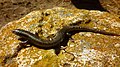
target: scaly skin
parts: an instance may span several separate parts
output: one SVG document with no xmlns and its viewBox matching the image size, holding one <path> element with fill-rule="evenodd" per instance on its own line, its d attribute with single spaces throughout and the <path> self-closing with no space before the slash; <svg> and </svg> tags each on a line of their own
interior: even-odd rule
<svg viewBox="0 0 120 67">
<path fill-rule="evenodd" d="M 21 29 L 16 29 L 12 31 L 13 33 L 21 37 L 22 38 L 26 39 L 24 40 L 29 40 L 27 41 L 35 46 L 37 46 L 43 48 L 51 48 L 56 46 L 62 42 L 63 42 L 64 38 L 66 37 L 67 33 L 77 31 L 91 32 L 98 33 L 106 35 L 116 36 L 120 36 L 120 35 L 113 33 L 107 32 L 103 30 L 100 30 L 92 28 L 77 26 L 64 26 L 61 30 L 57 32 L 55 37 L 53 38 L 51 39 L 53 40 L 45 40 L 34 34 L 29 32 L 30 31 L 26 31 Z"/>
</svg>

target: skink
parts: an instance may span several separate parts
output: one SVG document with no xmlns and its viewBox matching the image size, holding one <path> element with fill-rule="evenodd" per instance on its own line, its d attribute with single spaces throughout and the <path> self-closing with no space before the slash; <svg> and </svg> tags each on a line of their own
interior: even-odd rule
<svg viewBox="0 0 120 67">
<path fill-rule="evenodd" d="M 43 39 L 36 35 L 28 31 L 27 31 L 20 29 L 16 29 L 12 31 L 13 33 L 21 37 L 21 38 L 25 38 L 24 39 L 29 41 L 27 42 L 29 42 L 34 45 L 42 48 L 51 48 L 56 46 L 62 42 L 63 42 L 64 38 L 66 37 L 68 32 L 80 31 L 91 32 L 98 33 L 106 35 L 119 36 L 118 34 L 107 32 L 103 30 L 100 30 L 92 28 L 77 26 L 63 26 L 63 28 L 57 32 L 54 38 L 51 39 L 53 40 L 47 40 Z"/>
</svg>

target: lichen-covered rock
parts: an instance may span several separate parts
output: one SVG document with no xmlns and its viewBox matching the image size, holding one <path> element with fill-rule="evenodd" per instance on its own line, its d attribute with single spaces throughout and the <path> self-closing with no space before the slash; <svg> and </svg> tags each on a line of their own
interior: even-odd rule
<svg viewBox="0 0 120 67">
<path fill-rule="evenodd" d="M 20 37 L 18 36 L 17 36 L 11 32 L 14 29 L 22 29 L 35 33 L 37 32 L 39 35 L 40 36 L 47 39 L 48 38 L 52 37 L 52 35 L 56 34 L 59 29 L 66 25 L 75 25 L 84 26 L 89 28 L 93 28 L 101 30 L 105 30 L 106 32 L 110 32 L 115 33 L 120 35 L 120 19 L 114 15 L 112 15 L 106 12 L 96 11 L 92 10 L 72 9 L 67 9 L 60 7 L 55 7 L 57 8 L 48 9 L 46 10 L 34 11 L 30 13 L 24 17 L 19 20 L 11 22 L 3 27 L 2 28 L 0 31 L 0 66 L 19 67 L 23 66 L 24 67 L 28 66 L 35 67 L 58 67 L 62 66 L 67 67 L 73 66 L 74 67 L 79 67 L 83 66 L 88 67 L 97 67 L 95 66 L 104 67 L 109 67 L 107 66 L 115 67 L 119 67 L 120 65 L 120 36 L 113 36 L 96 33 L 90 32 L 81 32 L 77 33 L 70 38 L 65 48 L 60 50 L 60 52 L 57 56 L 55 53 L 55 50 L 53 49 L 46 50 L 41 48 L 38 48 L 34 46 L 30 46 L 25 48 L 21 48 L 20 50 L 19 46 L 21 41 L 17 39 Z M 29 45 L 31 44 L 27 44 L 25 45 Z"/>
</svg>

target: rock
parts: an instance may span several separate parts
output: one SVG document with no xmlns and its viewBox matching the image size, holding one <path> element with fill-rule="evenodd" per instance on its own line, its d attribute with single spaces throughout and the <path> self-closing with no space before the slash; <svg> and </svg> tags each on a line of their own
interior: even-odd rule
<svg viewBox="0 0 120 67">
<path fill-rule="evenodd" d="M 108 11 L 113 14 L 115 14 L 119 16 L 120 18 L 120 0 L 99 0 L 102 6 Z"/>
<path fill-rule="evenodd" d="M 11 32 L 14 29 L 23 29 L 31 32 L 35 34 L 36 32 L 40 36 L 47 39 L 48 37 L 48 39 L 54 35 L 55 35 L 57 31 L 61 29 L 63 26 L 68 25 L 75 25 L 84 26 L 90 28 L 95 28 L 101 30 L 105 30 L 106 32 L 110 32 L 115 33 L 120 35 L 120 18 L 115 15 L 110 14 L 106 12 L 97 11 L 93 10 L 73 9 L 68 9 L 60 7 L 55 7 L 55 8 L 44 10 L 34 11 L 30 13 L 24 17 L 20 19 L 9 23 L 0 29 L 0 66 L 6 66 L 13 67 L 17 66 L 19 67 L 23 66 L 24 67 L 28 66 L 37 67 L 58 67 L 63 66 L 67 67 L 71 66 L 75 67 L 83 67 L 81 66 L 89 67 L 93 66 L 94 67 L 98 66 L 101 67 L 109 67 L 107 66 L 115 67 L 119 67 L 120 65 L 120 50 L 119 46 L 120 42 L 120 36 L 113 36 L 96 33 L 90 32 L 81 32 L 77 33 L 71 37 L 67 43 L 65 48 L 60 50 L 60 52 L 58 55 L 56 54 L 54 49 L 49 49 L 47 50 L 33 46 L 29 46 L 25 48 L 20 48 L 20 40 L 18 40 L 19 36 L 17 36 Z M 24 44 L 27 45 L 31 45 L 29 44 Z"/>
<path fill-rule="evenodd" d="M 15 20 L 17 20 L 23 17 L 32 11 L 37 10 L 45 9 L 52 8 L 57 6 L 61 7 L 59 6 L 69 8 L 75 8 L 73 4 L 72 5 L 71 1 L 65 0 L 0 0 L 0 28 L 9 22 Z"/>
</svg>

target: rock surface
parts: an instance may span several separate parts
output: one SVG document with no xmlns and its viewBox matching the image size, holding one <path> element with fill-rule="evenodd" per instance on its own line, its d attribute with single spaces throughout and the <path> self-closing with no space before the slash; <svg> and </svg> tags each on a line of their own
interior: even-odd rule
<svg viewBox="0 0 120 67">
<path fill-rule="evenodd" d="M 48 38 L 55 34 L 56 34 L 56 32 L 64 26 L 67 25 L 74 25 L 85 26 L 91 28 L 95 28 L 100 30 L 104 30 L 108 32 L 112 32 L 120 35 L 120 21 L 119 17 L 116 17 L 116 15 L 112 15 L 106 12 L 97 11 L 91 10 L 69 9 L 64 8 L 60 7 L 55 7 L 55 8 L 44 10 L 34 11 L 30 13 L 24 17 L 16 21 L 11 22 L 1 28 L 0 33 L 0 66 L 19 67 L 23 66 L 24 67 L 30 66 L 33 67 L 61 67 L 59 66 L 68 67 L 72 66 L 75 67 L 83 67 L 81 66 L 90 67 L 97 67 L 95 66 L 104 67 L 119 67 L 120 65 L 120 36 L 113 36 L 105 35 L 97 33 L 89 32 L 81 32 L 77 33 L 70 38 L 65 48 L 60 50 L 60 52 L 57 56 L 55 53 L 55 50 L 53 49 L 46 50 L 41 48 L 39 48 L 32 46 L 20 49 L 19 46 L 21 41 L 18 40 L 19 36 L 14 35 L 11 31 L 14 29 L 23 29 L 29 31 L 33 33 L 37 33 L 44 38 Z M 31 44 L 27 44 L 25 45 L 29 45 Z"/>
<path fill-rule="evenodd" d="M 120 0 L 99 0 L 102 6 L 108 11 L 113 14 L 119 15 L 120 18 Z"/>
<path fill-rule="evenodd" d="M 23 17 L 32 11 L 37 10 L 45 9 L 52 8 L 58 6 L 60 7 L 61 5 L 61 7 L 74 8 L 74 7 L 70 0 L 0 0 L 0 28 L 9 22 L 15 20 L 17 20 Z"/>
</svg>

